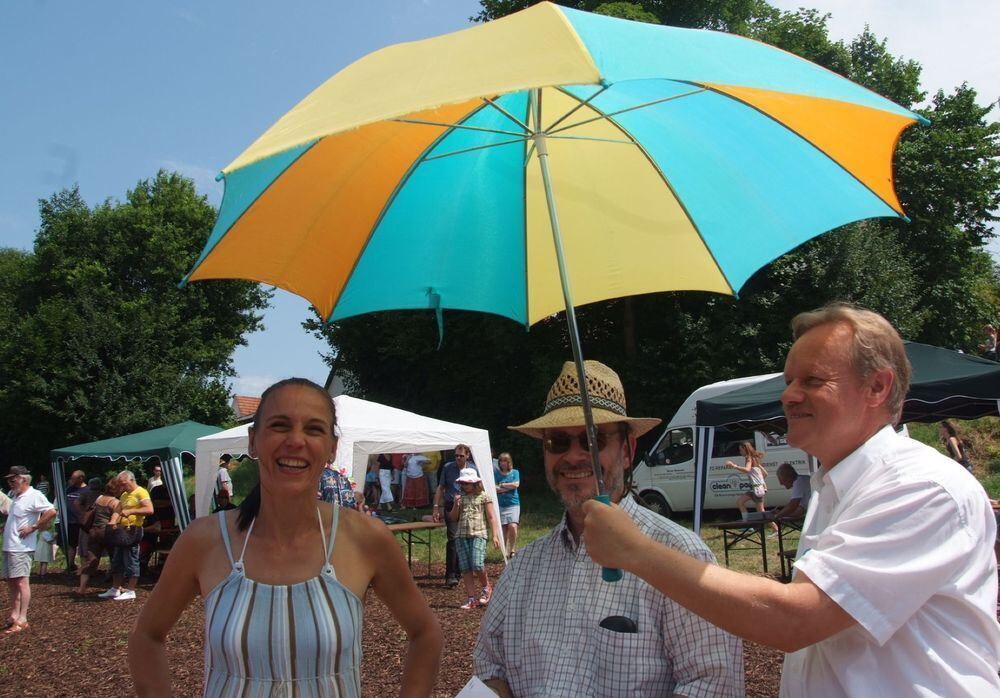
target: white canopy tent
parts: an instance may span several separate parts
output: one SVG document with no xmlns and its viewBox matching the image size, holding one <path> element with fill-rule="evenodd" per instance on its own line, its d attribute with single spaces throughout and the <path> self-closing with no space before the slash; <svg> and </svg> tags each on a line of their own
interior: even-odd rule
<svg viewBox="0 0 1000 698">
<path fill-rule="evenodd" d="M 417 452 L 452 449 L 460 442 L 471 447 L 473 460 L 478 468 L 486 491 L 491 497 L 497 522 L 499 518 L 488 431 L 443 421 L 345 395 L 333 398 L 336 405 L 339 437 L 335 465 L 343 468 L 360 485 L 364 480 L 369 454 Z M 235 456 L 247 454 L 249 425 L 243 425 L 196 440 L 196 516 L 208 515 L 211 509 L 219 458 L 226 453 Z"/>
</svg>

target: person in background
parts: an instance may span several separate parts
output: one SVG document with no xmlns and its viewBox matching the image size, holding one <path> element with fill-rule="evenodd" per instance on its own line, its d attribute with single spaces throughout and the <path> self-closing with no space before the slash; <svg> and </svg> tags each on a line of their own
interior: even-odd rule
<svg viewBox="0 0 1000 698">
<path fill-rule="evenodd" d="M 982 357 L 992 361 L 997 361 L 997 351 L 998 341 L 996 328 L 991 324 L 986 324 L 983 329 L 985 334 L 985 341 L 980 347 Z"/>
<path fill-rule="evenodd" d="M 66 573 L 74 573 L 79 570 L 76 562 L 78 547 L 80 543 L 80 518 L 82 513 L 79 506 L 79 497 L 86 494 L 87 488 L 85 481 L 85 473 L 81 470 L 75 470 L 70 476 L 66 490 L 67 509 L 66 518 L 68 537 L 68 546 L 66 552 Z"/>
<path fill-rule="evenodd" d="M 638 577 L 628 574 L 615 583 L 603 582 L 600 568 L 586 556 L 582 542 L 584 507 L 597 491 L 575 363 L 566 362 L 547 396 L 543 416 L 513 428 L 541 441 L 546 479 L 565 509 L 565 516 L 552 531 L 523 548 L 501 574 L 482 622 L 473 657 L 475 674 L 500 696 L 744 696 L 742 642 L 668 599 Z M 614 371 L 600 362 L 589 360 L 584 363 L 597 431 L 596 445 L 606 491 L 628 520 L 659 542 L 713 564 L 715 557 L 699 537 L 689 530 L 642 507 L 628 491 L 626 477 L 635 453 L 636 438 L 660 423 L 660 419 L 628 417 L 622 381 Z"/>
<path fill-rule="evenodd" d="M 216 497 L 222 490 L 228 493 L 230 500 L 232 500 L 234 493 L 233 485 L 230 471 L 235 465 L 234 459 L 228 454 L 225 454 L 220 457 L 215 490 Z"/>
<path fill-rule="evenodd" d="M 153 507 L 153 513 L 145 518 L 143 522 L 143 535 L 139 545 L 139 554 L 140 576 L 147 572 L 154 552 L 158 549 L 168 549 L 169 545 L 178 535 L 175 512 L 167 487 L 161 484 L 149 492 L 150 499 Z"/>
<path fill-rule="evenodd" d="M 241 503 L 239 510 L 193 520 L 173 547 L 160 579 L 138 617 L 129 639 L 128 662 L 138 695 L 171 695 L 171 678 L 165 639 L 185 608 L 199 595 L 204 600 L 205 695 L 333 695 L 349 697 L 361 695 L 361 634 L 366 593 L 371 587 L 405 632 L 408 640 L 397 694 L 404 697 L 429 696 L 434 688 L 443 641 L 439 623 L 412 578 L 398 543 L 385 524 L 351 509 L 331 505 L 316 499 L 316 485 L 322 468 L 336 455 L 336 407 L 327 390 L 310 381 L 296 377 L 276 383 L 263 392 L 249 435 L 249 454 L 258 460 L 260 481 Z"/>
<path fill-rule="evenodd" d="M 440 451 L 432 451 L 421 454 L 426 459 L 423 463 L 423 469 L 428 490 L 428 501 L 432 501 L 438 482 L 438 472 L 440 468 L 442 460 Z"/>
<path fill-rule="evenodd" d="M 145 517 L 155 513 L 149 492 L 136 483 L 134 474 L 128 470 L 122 470 L 117 478 L 121 493 L 116 515 L 105 528 L 105 538 L 109 535 L 109 528 L 117 526 L 124 528 L 129 532 L 138 531 L 139 535 L 135 537 L 135 542 L 128 545 L 113 545 L 111 549 L 111 568 L 113 580 L 112 586 L 98 597 L 122 602 L 136 599 L 135 590 L 140 571 L 139 549 Z M 127 589 L 122 585 L 127 579 Z"/>
<path fill-rule="evenodd" d="M 459 568 L 466 591 L 466 602 L 459 607 L 468 610 L 488 604 L 492 595 L 492 591 L 485 568 L 485 555 L 488 533 L 496 548 L 500 550 L 499 529 L 492 506 L 492 500 L 484 491 L 481 479 L 475 469 L 470 467 L 462 470 L 457 480 L 462 492 L 454 496 L 452 508 L 448 512 L 449 520 L 457 522 L 458 528 L 456 547 Z"/>
<path fill-rule="evenodd" d="M 446 562 L 445 579 L 447 586 L 457 586 L 460 581 L 457 552 L 455 545 L 458 529 L 458 521 L 445 520 L 444 513 L 451 510 L 455 495 L 460 494 L 460 488 L 457 481 L 462 469 L 469 467 L 478 470 L 471 460 L 471 449 L 466 444 L 457 444 L 454 450 L 455 460 L 445 464 L 442 468 L 437 490 L 435 491 L 434 504 L 432 512 L 433 521 L 438 523 L 445 522 L 447 527 Z"/>
<path fill-rule="evenodd" d="M 390 455 L 392 467 L 391 474 L 391 486 L 393 497 L 396 502 L 401 502 L 401 494 L 403 482 L 404 454 L 400 453 L 394 453 Z"/>
<path fill-rule="evenodd" d="M 147 481 L 146 488 L 150 492 L 157 487 L 163 485 L 162 474 L 162 467 L 159 460 L 155 460 L 151 470 L 151 474 Z"/>
<path fill-rule="evenodd" d="M 959 463 L 968 471 L 972 473 L 972 466 L 969 460 L 965 445 L 953 424 L 947 420 L 940 421 L 940 436 L 950 458 Z"/>
<path fill-rule="evenodd" d="M 38 476 L 37 481 L 34 485 L 34 488 L 43 494 L 46 498 L 51 500 L 50 491 L 50 484 L 45 474 L 41 472 Z"/>
<path fill-rule="evenodd" d="M 30 586 L 30 574 L 39 531 L 46 529 L 56 515 L 56 509 L 43 495 L 31 486 L 31 476 L 24 466 L 11 466 L 5 480 L 11 492 L 7 521 L 3 533 L 3 576 L 7 582 L 11 609 L 4 626 L 3 635 L 11 635 L 28 629 L 27 615 L 31 597 Z"/>
<path fill-rule="evenodd" d="M 745 460 L 743 467 L 731 461 L 727 460 L 724 465 L 749 475 L 750 489 L 746 491 L 738 498 L 736 503 L 744 521 L 748 519 L 747 505 L 752 501 L 757 511 L 763 513 L 765 509 L 764 499 L 767 491 L 766 482 L 767 472 L 762 463 L 763 453 L 756 450 L 751 442 L 742 442 L 739 446 L 740 454 Z M 777 525 L 773 523 L 771 525 L 776 533 Z"/>
<path fill-rule="evenodd" d="M 497 501 L 500 513 L 500 522 L 502 527 L 506 552 L 508 556 L 514 556 L 516 549 L 520 510 L 519 488 L 520 486 L 518 470 L 514 468 L 511 455 L 507 452 L 501 452 L 498 457 L 498 467 L 495 472 L 495 479 L 497 495 Z"/>
<path fill-rule="evenodd" d="M 56 544 L 56 536 L 52 528 L 47 528 L 39 532 L 35 550 L 33 557 L 33 561 L 39 563 L 38 576 L 43 577 L 48 574 L 48 565 L 55 560 Z M 58 527 L 59 523 L 58 508 L 56 510 L 56 516 L 52 523 L 53 527 Z"/>
<path fill-rule="evenodd" d="M 380 511 L 384 506 L 386 510 L 391 512 L 393 510 L 394 498 L 392 487 L 392 474 L 393 472 L 391 455 L 382 453 L 377 456 L 380 493 L 378 505 Z"/>
<path fill-rule="evenodd" d="M 649 540 L 620 510 L 592 502 L 585 504 L 584 540 L 588 554 L 600 564 L 623 569 L 649 582 L 667 597 L 734 634 L 787 652 L 781 676 L 781 696 L 1000 696 L 1000 626 L 997 622 L 996 522 L 986 494 L 975 478 L 936 450 L 895 432 L 912 373 L 901 338 L 889 322 L 879 314 L 837 302 L 792 319 L 794 342 L 785 361 L 782 402 L 788 423 L 788 444 L 815 456 L 823 466 L 811 479 L 812 493 L 790 584 L 708 565 Z"/>
<path fill-rule="evenodd" d="M 121 491 L 117 478 L 112 478 L 101 492 L 100 479 L 94 478 L 88 483 L 92 493 L 99 493 L 91 504 L 94 509 L 94 516 L 92 525 L 88 534 L 86 555 L 84 557 L 78 586 L 75 593 L 79 596 L 86 596 L 89 579 L 97 572 L 101 558 L 107 550 L 104 544 L 104 535 L 106 527 L 118 507 Z"/>
<path fill-rule="evenodd" d="M 423 454 L 414 453 L 408 455 L 405 461 L 406 463 L 404 472 L 405 476 L 401 506 L 405 508 L 422 508 L 428 506 L 429 501 L 423 466 L 427 459 Z"/>
<path fill-rule="evenodd" d="M 805 516 L 811 494 L 810 479 L 808 475 L 799 474 L 790 463 L 782 463 L 777 470 L 777 478 L 784 487 L 791 490 L 789 502 L 781 508 L 774 511 L 771 515 L 774 520 L 788 520 L 801 518 Z"/>
<path fill-rule="evenodd" d="M 379 462 L 377 456 L 373 454 L 368 456 L 367 467 L 365 477 L 365 482 L 363 494 L 365 505 L 376 511 L 379 507 L 381 495 L 381 490 L 379 482 Z"/>
</svg>

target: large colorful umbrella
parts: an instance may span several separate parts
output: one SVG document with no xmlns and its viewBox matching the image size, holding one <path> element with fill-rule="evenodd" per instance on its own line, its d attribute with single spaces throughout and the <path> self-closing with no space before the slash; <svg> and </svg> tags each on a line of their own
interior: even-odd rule
<svg viewBox="0 0 1000 698">
<path fill-rule="evenodd" d="M 864 218 L 903 215 L 893 189 L 891 157 L 901 131 L 922 118 L 823 68 L 764 44 L 728 34 L 630 22 L 542 3 L 505 18 L 437 38 L 391 46 L 364 57 L 329 79 L 278 121 L 223 171 L 225 195 L 216 227 L 188 279 L 245 278 L 273 284 L 307 298 L 328 321 L 386 309 L 450 308 L 495 313 L 528 325 L 566 309 L 581 383 L 585 386 L 572 305 L 656 291 L 697 290 L 734 294 L 759 267 L 824 231 Z"/>
</svg>

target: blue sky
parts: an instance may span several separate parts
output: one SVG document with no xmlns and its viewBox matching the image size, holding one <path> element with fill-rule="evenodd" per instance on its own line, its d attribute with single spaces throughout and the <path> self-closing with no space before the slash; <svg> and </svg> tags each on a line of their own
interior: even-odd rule
<svg viewBox="0 0 1000 698">
<path fill-rule="evenodd" d="M 365 54 L 385 45 L 461 29 L 480 8 L 477 0 L 364 0 L 360 2 L 231 0 L 148 2 L 97 0 L 9 0 L 0 4 L 0 123 L 5 143 L 0 159 L 0 245 L 30 249 L 38 225 L 37 200 L 76 183 L 89 203 L 121 197 L 138 181 L 165 167 L 185 173 L 216 206 L 223 192 L 213 176 L 288 109 L 333 73 Z M 1000 4 L 993 0 L 868 0 L 771 0 L 784 10 L 807 4 L 835 14 L 830 26 L 836 38 L 851 38 L 862 30 L 866 20 L 877 35 L 888 37 L 890 50 L 923 63 L 926 89 L 951 88 L 966 79 L 980 91 L 983 103 L 1000 98 L 1000 44 L 994 37 L 1000 22 Z M 280 290 L 265 317 L 266 330 L 247 337 L 250 344 L 237 350 L 234 360 L 238 376 L 233 387 L 242 394 L 255 394 L 278 378 L 299 374 L 323 382 L 327 371 L 318 354 L 327 348 L 300 328 L 308 304 Z"/>
</svg>

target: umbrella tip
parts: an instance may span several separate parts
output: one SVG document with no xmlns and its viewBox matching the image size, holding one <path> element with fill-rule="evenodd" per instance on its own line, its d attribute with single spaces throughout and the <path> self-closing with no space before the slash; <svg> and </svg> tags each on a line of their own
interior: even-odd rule
<svg viewBox="0 0 1000 698">
<path fill-rule="evenodd" d="M 223 180 L 225 176 L 223 172 L 219 172 L 215 177 L 215 181 L 218 182 Z"/>
</svg>

